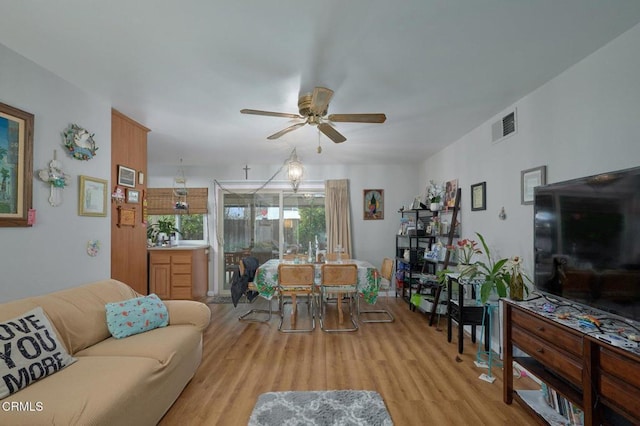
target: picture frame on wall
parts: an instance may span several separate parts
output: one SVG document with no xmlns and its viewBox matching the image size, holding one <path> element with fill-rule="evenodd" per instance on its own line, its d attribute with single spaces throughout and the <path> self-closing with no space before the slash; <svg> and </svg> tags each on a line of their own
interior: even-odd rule
<svg viewBox="0 0 640 426">
<path fill-rule="evenodd" d="M 107 202 L 108 184 L 107 180 L 81 175 L 79 178 L 79 195 L 78 214 L 81 216 L 86 216 L 103 217 L 107 216 Z"/>
<path fill-rule="evenodd" d="M 470 190 L 471 196 L 471 210 L 474 211 L 486 210 L 486 182 L 483 182 L 472 185 Z"/>
<path fill-rule="evenodd" d="M 131 188 L 135 188 L 136 180 L 136 170 L 131 168 L 125 167 L 127 166 L 118 165 L 118 183 L 116 184 L 123 186 Z"/>
<path fill-rule="evenodd" d="M 139 203 L 140 193 L 140 191 L 131 189 L 127 189 L 126 194 L 126 202 L 135 204 Z"/>
<path fill-rule="evenodd" d="M 445 183 L 444 206 L 447 208 L 453 208 L 455 205 L 455 201 L 458 185 L 458 179 L 453 179 Z"/>
<path fill-rule="evenodd" d="M 363 189 L 363 208 L 364 220 L 379 220 L 384 219 L 384 189 Z"/>
<path fill-rule="evenodd" d="M 546 183 L 546 166 L 541 166 L 521 171 L 521 205 L 529 205 L 534 203 L 534 191 L 535 187 L 547 184 Z"/>
<path fill-rule="evenodd" d="M 32 208 L 33 178 L 33 149 L 34 115 L 0 102 L 0 158 L 1 170 L 0 180 L 2 184 L 0 188 L 0 227 L 30 227 L 29 212 Z"/>
</svg>

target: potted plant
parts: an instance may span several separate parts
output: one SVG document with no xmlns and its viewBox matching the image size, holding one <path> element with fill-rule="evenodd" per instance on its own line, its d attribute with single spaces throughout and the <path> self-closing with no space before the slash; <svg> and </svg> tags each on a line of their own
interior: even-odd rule
<svg viewBox="0 0 640 426">
<path fill-rule="evenodd" d="M 174 225 L 173 221 L 169 219 L 160 219 L 156 222 L 148 225 L 147 230 L 147 237 L 153 245 L 163 242 L 158 240 L 162 233 L 168 238 L 169 238 L 171 234 L 176 233 L 182 235 L 182 234 Z"/>
<path fill-rule="evenodd" d="M 430 180 L 429 186 L 427 189 L 427 200 L 430 204 L 430 211 L 436 211 L 440 210 L 440 205 L 444 191 L 443 185 L 439 184 L 432 180 Z"/>
<path fill-rule="evenodd" d="M 528 295 L 528 290 L 524 283 L 523 275 L 520 269 L 521 259 L 517 256 L 510 258 L 503 258 L 498 260 L 494 260 L 484 238 L 480 233 L 476 233 L 482 244 L 487 259 L 486 263 L 481 261 L 476 261 L 474 264 L 476 269 L 472 277 L 479 277 L 483 281 L 480 285 L 480 300 L 484 305 L 489 300 L 492 293 L 495 292 L 498 297 L 506 297 L 508 288 L 510 297 L 515 300 L 521 299 L 525 291 Z"/>
<path fill-rule="evenodd" d="M 461 276 L 472 276 L 476 269 L 476 266 L 473 259 L 476 254 L 482 254 L 482 251 L 478 247 L 478 243 L 474 240 L 465 238 L 457 241 L 457 250 L 456 250 L 458 262 L 458 268 Z"/>
</svg>

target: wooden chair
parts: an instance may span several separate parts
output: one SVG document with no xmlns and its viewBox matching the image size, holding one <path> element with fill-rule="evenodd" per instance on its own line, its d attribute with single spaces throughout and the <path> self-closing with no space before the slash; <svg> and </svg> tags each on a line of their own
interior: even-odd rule
<svg viewBox="0 0 640 426">
<path fill-rule="evenodd" d="M 315 267 L 310 264 L 304 264 L 300 265 L 283 263 L 278 266 L 278 286 L 280 317 L 280 321 L 278 330 L 285 333 L 302 332 L 310 332 L 315 330 L 315 319 L 313 290 L 314 286 L 315 272 Z M 283 328 L 284 316 L 285 297 L 290 297 L 292 308 L 291 321 L 293 326 L 297 312 L 297 296 L 306 296 L 307 296 L 308 309 L 311 320 L 311 328 Z"/>
<path fill-rule="evenodd" d="M 238 317 L 240 321 L 257 322 L 261 322 L 261 323 L 270 321 L 272 317 L 272 305 L 271 300 L 265 299 L 268 303 L 268 309 L 253 308 Z M 240 260 L 239 265 L 238 264 L 240 276 L 243 276 L 245 272 L 245 268 L 244 264 L 242 260 Z M 254 283 L 251 280 L 248 284 L 248 291 L 258 291 Z M 262 317 L 264 314 L 268 314 L 266 318 Z"/>
<path fill-rule="evenodd" d="M 354 298 L 357 297 L 357 266 L 354 264 L 325 264 L 321 266 L 320 305 L 319 313 L 321 329 L 326 332 L 334 332 L 357 331 L 358 325 L 354 313 Z M 342 304 L 342 300 L 345 295 L 349 298 L 349 307 L 350 319 L 353 327 L 329 329 L 325 327 L 324 317 L 326 312 L 326 306 L 329 300 L 328 293 L 337 294 L 338 322 L 343 324 Z"/>
<path fill-rule="evenodd" d="M 334 262 L 338 260 L 338 253 L 335 252 L 331 252 L 326 254 L 326 260 Z M 345 252 L 341 254 L 340 259 L 343 260 L 351 259 L 351 257 L 349 253 Z"/>
<path fill-rule="evenodd" d="M 380 274 L 376 269 L 374 280 L 377 287 L 378 293 L 383 292 L 387 292 L 391 289 L 391 285 L 393 273 L 393 260 L 390 258 L 384 258 L 382 264 Z M 382 309 L 360 310 L 360 298 L 358 298 L 358 320 L 367 323 L 384 323 L 393 322 L 394 318 L 388 309 Z M 371 319 L 359 319 L 363 314 L 381 314 L 384 315 L 381 319 L 379 315 L 375 318 Z"/>
</svg>

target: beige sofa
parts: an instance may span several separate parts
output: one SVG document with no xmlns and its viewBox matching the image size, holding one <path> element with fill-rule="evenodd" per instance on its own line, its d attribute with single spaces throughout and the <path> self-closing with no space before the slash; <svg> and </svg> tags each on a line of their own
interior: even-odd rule
<svg viewBox="0 0 640 426">
<path fill-rule="evenodd" d="M 115 339 L 111 336 L 106 323 L 105 304 L 141 296 L 128 286 L 116 280 L 106 280 L 49 294 L 0 304 L 0 322 L 14 318 L 38 306 L 42 307 L 54 327 L 59 339 L 76 362 L 0 401 L 0 425 L 155 425 L 175 401 L 197 370 L 202 358 L 202 334 L 210 320 L 210 310 L 205 304 L 186 300 L 164 300 L 169 313 L 169 325 L 122 339 Z"/>
</svg>

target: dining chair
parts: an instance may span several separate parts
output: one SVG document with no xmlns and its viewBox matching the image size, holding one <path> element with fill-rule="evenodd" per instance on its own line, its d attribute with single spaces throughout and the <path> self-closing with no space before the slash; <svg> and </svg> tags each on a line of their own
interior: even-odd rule
<svg viewBox="0 0 640 426">
<path fill-rule="evenodd" d="M 381 291 L 386 293 L 391 289 L 391 285 L 393 273 L 393 260 L 390 258 L 384 258 L 382 264 L 380 274 L 376 269 L 374 272 L 374 284 L 377 288 L 378 298 L 379 300 Z M 394 321 L 394 317 L 389 311 L 387 304 L 385 303 L 386 309 L 379 309 L 361 310 L 360 305 L 361 301 L 359 296 L 357 300 L 358 314 L 358 320 L 365 323 L 388 323 Z M 377 315 L 373 318 L 369 319 L 361 319 L 363 314 L 383 314 L 382 318 L 379 317 L 382 315 Z"/>
<path fill-rule="evenodd" d="M 334 252 L 330 252 L 332 253 L 327 253 L 325 257 L 327 261 L 334 261 L 334 262 L 338 260 L 338 253 Z M 349 253 L 343 252 L 344 253 L 339 253 L 341 254 L 340 259 L 343 260 L 351 259 L 351 257 Z"/>
<path fill-rule="evenodd" d="M 259 295 L 257 288 L 253 281 L 254 276 L 250 274 L 247 288 L 247 292 L 252 291 L 258 293 L 258 297 L 262 298 L 268 302 L 268 309 L 256 308 L 251 309 L 239 316 L 239 321 L 258 322 L 263 323 L 271 320 L 272 316 L 272 302 L 270 299 L 266 299 Z M 243 277 L 247 271 L 244 263 L 245 257 L 239 263 L 239 272 L 241 277 Z M 245 291 L 245 296 L 249 302 L 253 303 L 254 300 L 250 300 Z M 265 319 L 264 314 L 268 314 Z M 254 270 L 252 274 L 256 274 Z"/>
<path fill-rule="evenodd" d="M 334 264 L 330 263 L 322 265 L 321 270 L 320 301 L 320 305 L 319 314 L 321 329 L 326 332 L 336 332 L 357 331 L 358 325 L 354 312 L 354 300 L 357 296 L 357 282 L 358 276 L 356 264 Z M 326 308 L 329 301 L 328 294 L 337 294 L 338 324 L 343 323 L 342 304 L 343 297 L 347 297 L 349 302 L 349 314 L 352 327 L 330 329 L 325 327 L 325 322 Z"/>
<path fill-rule="evenodd" d="M 280 322 L 278 328 L 279 331 L 287 333 L 300 332 L 309 332 L 315 330 L 315 318 L 313 288 L 314 288 L 315 270 L 314 266 L 310 264 L 288 264 L 282 263 L 278 265 L 278 294 L 280 314 Z M 307 296 L 308 311 L 311 319 L 311 328 L 293 328 L 293 323 L 296 322 L 297 308 L 297 296 Z M 292 305 L 291 320 L 292 324 L 292 328 L 283 328 L 284 318 L 284 308 L 287 303 L 285 300 L 286 296 L 291 299 L 289 303 Z"/>
</svg>

